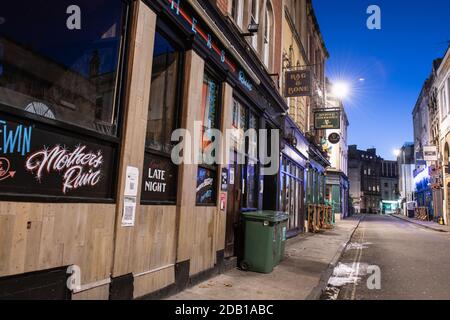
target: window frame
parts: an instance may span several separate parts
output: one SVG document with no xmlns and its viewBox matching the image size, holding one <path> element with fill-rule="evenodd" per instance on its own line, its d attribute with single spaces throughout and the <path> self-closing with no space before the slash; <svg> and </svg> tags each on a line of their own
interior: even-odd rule
<svg viewBox="0 0 450 320">
<path fill-rule="evenodd" d="M 221 121 L 222 117 L 223 99 L 222 95 L 223 93 L 223 82 L 220 76 L 214 71 L 213 67 L 205 63 L 203 78 L 203 80 L 206 74 L 210 79 L 215 81 L 217 85 L 217 108 L 215 117 L 216 127 L 210 128 L 222 130 L 222 125 Z M 198 164 L 196 174 L 196 182 L 198 178 L 199 169 L 204 169 L 213 172 L 214 184 L 213 182 L 214 194 L 214 198 L 213 202 L 209 203 L 197 203 L 197 190 L 194 194 L 195 199 L 194 199 L 196 207 L 216 207 L 217 205 L 219 189 L 218 185 L 219 183 L 219 164 L 215 164 L 211 165 L 202 163 Z M 194 151 L 195 155 L 198 151 Z M 204 81 L 202 80 L 202 86 Z M 203 142 L 203 136 L 202 139 Z"/>
<path fill-rule="evenodd" d="M 258 133 L 256 139 L 256 153 L 255 157 L 250 157 L 250 141 L 247 139 L 244 140 L 244 146 L 245 152 L 242 156 L 245 160 L 245 164 L 242 164 L 242 174 L 245 179 L 245 184 L 244 195 L 241 204 L 241 208 L 247 211 L 257 210 L 259 206 L 259 193 L 261 177 L 261 164 L 258 156 L 260 148 L 260 143 Z M 233 108 L 235 103 L 245 110 L 245 118 L 244 129 L 246 130 L 250 129 L 250 117 L 252 116 L 255 118 L 257 127 L 254 129 L 258 132 L 261 126 L 260 122 L 261 116 L 253 106 L 249 103 L 246 100 L 240 92 L 234 92 L 232 99 Z M 247 178 L 250 162 L 253 162 L 255 174 L 254 181 L 255 185 L 254 196 L 256 207 L 249 205 L 248 193 L 249 187 L 249 182 Z"/>
<path fill-rule="evenodd" d="M 183 93 L 185 74 L 184 69 L 186 61 L 186 49 L 181 40 L 181 37 L 167 25 L 163 19 L 158 17 L 155 30 L 155 34 L 157 32 L 179 52 L 179 56 L 177 68 L 178 72 L 176 83 L 175 98 L 175 108 L 176 110 L 172 125 L 176 129 L 181 127 L 181 115 L 183 110 L 182 101 L 182 91 Z M 171 153 L 166 153 L 166 152 L 154 149 L 148 146 L 145 140 L 144 149 L 144 162 L 145 160 L 145 156 L 164 158 L 171 162 Z M 142 196 L 143 190 L 142 188 L 140 200 L 141 205 L 152 206 L 161 205 L 176 206 L 178 201 L 178 194 L 174 201 L 158 200 L 144 200 Z M 173 188 L 178 188 L 180 178 L 179 175 L 179 166 L 175 165 L 176 169 L 176 184 Z M 150 112 L 150 104 L 148 107 Z"/>
<path fill-rule="evenodd" d="M 127 84 L 128 63 L 130 59 L 130 45 L 129 40 L 132 36 L 132 22 L 136 19 L 133 15 L 133 4 L 131 0 L 120 0 L 123 6 L 122 18 L 120 31 L 120 37 L 117 56 L 117 67 L 115 72 L 113 94 L 113 120 L 110 126 L 115 126 L 115 132 L 111 134 L 106 134 L 92 128 L 89 128 L 72 122 L 64 121 L 46 117 L 12 106 L 0 103 L 1 111 L 14 116 L 18 116 L 25 119 L 38 122 L 47 125 L 58 128 L 63 128 L 63 131 L 72 132 L 107 142 L 112 142 L 119 143 L 123 134 L 123 129 L 125 102 L 126 82 Z"/>
<path fill-rule="evenodd" d="M 110 146 L 116 154 L 110 159 L 112 168 L 118 173 L 120 166 L 120 156 L 122 147 L 121 143 L 125 128 L 124 117 L 126 106 L 126 97 L 127 89 L 129 64 L 132 47 L 129 39 L 132 39 L 132 26 L 136 18 L 133 14 L 133 8 L 134 4 L 128 0 L 120 0 L 123 4 L 122 21 L 122 27 L 120 30 L 120 40 L 117 65 L 114 88 L 114 110 L 116 126 L 115 134 L 111 135 L 105 134 L 95 130 L 71 123 L 45 117 L 8 105 L 0 103 L 0 113 L 15 118 L 38 124 L 49 129 L 47 131 L 69 137 L 75 136 L 88 142 L 93 142 L 103 146 Z M 116 203 L 118 195 L 117 190 L 119 175 L 115 175 L 113 182 L 110 187 L 110 191 L 111 197 L 93 198 L 82 196 L 60 195 L 32 194 L 0 193 L 2 201 L 11 201 L 37 203 L 53 203 L 112 204 Z"/>
</svg>

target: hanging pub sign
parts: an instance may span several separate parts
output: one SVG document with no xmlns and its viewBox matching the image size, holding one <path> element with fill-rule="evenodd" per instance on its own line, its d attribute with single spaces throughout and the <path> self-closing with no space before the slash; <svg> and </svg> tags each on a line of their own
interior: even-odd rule
<svg viewBox="0 0 450 320">
<path fill-rule="evenodd" d="M 168 158 L 146 153 L 144 159 L 143 178 L 141 192 L 141 202 L 145 203 L 146 202 L 152 203 L 156 202 L 165 203 L 176 203 L 177 196 L 177 174 L 178 176 L 177 166 Z"/>
<path fill-rule="evenodd" d="M 37 196 L 100 199 L 113 199 L 114 178 L 112 174 L 116 155 L 115 149 L 112 145 L 95 143 L 81 138 L 74 134 L 68 135 L 58 133 L 52 128 L 46 125 L 25 120 L 20 120 L 14 117 L 0 114 L 0 194 L 19 195 L 24 197 Z"/>
<path fill-rule="evenodd" d="M 438 161 L 438 150 L 436 146 L 424 146 L 423 149 L 423 160 L 431 162 L 436 161 Z"/>
<path fill-rule="evenodd" d="M 335 130 L 340 129 L 340 112 L 338 111 L 316 111 L 314 114 L 314 126 L 316 130 L 328 130 L 326 129 Z"/>
<path fill-rule="evenodd" d="M 331 133 L 328 138 L 328 141 L 332 144 L 338 144 L 340 142 L 341 138 L 339 134 L 337 133 Z"/>
<path fill-rule="evenodd" d="M 288 98 L 293 97 L 312 96 L 312 79 L 310 70 L 303 70 L 289 71 L 285 73 L 285 97 Z"/>
</svg>

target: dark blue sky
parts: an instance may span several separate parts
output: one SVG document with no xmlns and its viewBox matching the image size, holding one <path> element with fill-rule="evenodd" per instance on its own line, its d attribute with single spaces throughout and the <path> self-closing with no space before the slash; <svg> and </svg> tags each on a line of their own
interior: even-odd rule
<svg viewBox="0 0 450 320">
<path fill-rule="evenodd" d="M 394 159 L 393 150 L 401 146 L 404 142 L 413 141 L 412 112 L 423 83 L 430 73 L 433 59 L 444 56 L 450 36 L 450 0 L 413 1 L 409 0 L 347 0 L 343 1 L 321 0 L 312 0 L 326 44 L 331 56 L 327 64 L 327 75 L 333 80 L 344 80 L 352 85 L 353 93 L 345 103 L 350 122 L 349 135 L 349 144 L 357 144 L 360 149 L 376 147 L 379 154 L 387 159 Z M 382 30 L 367 30 L 366 23 L 368 16 L 366 12 L 369 5 L 377 5 L 381 7 Z M 366 80 L 359 81 L 360 77 Z"/>
</svg>

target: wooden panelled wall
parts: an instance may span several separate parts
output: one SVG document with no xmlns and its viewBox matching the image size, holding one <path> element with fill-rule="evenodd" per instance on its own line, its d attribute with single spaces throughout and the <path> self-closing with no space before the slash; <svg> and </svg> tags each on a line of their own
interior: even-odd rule
<svg viewBox="0 0 450 320">
<path fill-rule="evenodd" d="M 135 227 L 121 227 L 126 166 L 136 166 L 142 174 L 152 66 L 156 14 L 140 1 L 133 8 L 135 17 L 132 33 L 126 101 L 125 128 L 123 136 L 120 165 L 117 204 L 48 204 L 0 202 L 0 277 L 76 264 L 81 267 L 83 286 L 130 273 L 134 275 L 134 297 L 143 296 L 174 283 L 175 263 L 190 260 L 190 276 L 214 267 L 217 251 L 224 249 L 226 214 L 218 207 L 196 207 L 195 202 L 195 192 L 197 173 L 197 165 L 180 165 L 178 188 L 178 204 L 174 206 L 143 206 L 138 199 Z M 205 62 L 193 51 L 186 52 L 182 126 L 193 131 L 194 121 L 202 119 L 200 105 L 204 66 Z M 223 92 L 222 111 L 222 129 L 231 128 L 232 88 L 225 83 Z M 73 295 L 74 299 L 108 299 L 109 284 L 104 284 Z"/>
</svg>

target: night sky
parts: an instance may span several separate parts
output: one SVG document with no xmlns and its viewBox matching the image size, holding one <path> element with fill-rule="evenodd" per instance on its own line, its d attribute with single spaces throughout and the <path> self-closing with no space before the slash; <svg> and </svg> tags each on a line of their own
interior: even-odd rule
<svg viewBox="0 0 450 320">
<path fill-rule="evenodd" d="M 412 111 L 424 82 L 430 73 L 433 59 L 444 56 L 450 37 L 450 0 L 411 1 L 407 0 L 348 0 L 342 1 L 312 0 L 330 56 L 327 65 L 327 76 L 332 80 L 347 81 L 352 87 L 352 95 L 344 101 L 349 118 L 349 144 L 357 144 L 360 149 L 376 147 L 379 154 L 386 159 L 394 159 L 393 151 L 409 141 L 413 143 Z M 366 26 L 368 15 L 366 11 L 369 5 L 377 5 L 381 7 L 382 30 L 369 30 Z"/>
</svg>

